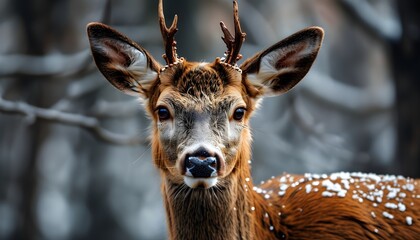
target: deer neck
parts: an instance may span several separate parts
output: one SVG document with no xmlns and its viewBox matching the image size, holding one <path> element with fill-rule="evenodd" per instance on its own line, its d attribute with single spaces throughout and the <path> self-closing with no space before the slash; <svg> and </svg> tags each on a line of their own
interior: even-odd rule
<svg viewBox="0 0 420 240">
<path fill-rule="evenodd" d="M 206 239 L 211 239 L 215 240 L 220 239 L 226 240 L 233 239 L 254 239 L 254 216 L 255 212 L 253 187 L 250 178 L 250 174 L 249 165 L 246 160 L 246 167 L 241 166 L 241 171 L 234 172 L 227 178 L 222 180 L 218 186 L 207 189 L 191 189 L 184 185 L 175 184 L 163 175 L 163 193 L 164 203 L 166 208 L 170 239 L 202 239 L 204 235 Z"/>
</svg>

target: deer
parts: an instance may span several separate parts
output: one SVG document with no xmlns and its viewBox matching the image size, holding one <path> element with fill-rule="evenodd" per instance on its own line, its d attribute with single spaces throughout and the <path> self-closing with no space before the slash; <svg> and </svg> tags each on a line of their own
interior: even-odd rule
<svg viewBox="0 0 420 240">
<path fill-rule="evenodd" d="M 178 18 L 176 14 L 171 25 L 167 26 L 163 11 L 163 2 L 159 0 L 158 7 L 159 22 L 165 49 L 163 56 L 166 64 L 162 65 L 137 43 L 105 24 L 94 22 L 87 25 L 87 31 L 93 58 L 99 70 L 114 87 L 141 100 L 151 120 L 151 147 L 153 162 L 161 175 L 161 190 L 166 214 L 169 239 L 221 239 L 225 240 L 240 239 L 420 239 L 420 180 L 401 176 L 342 172 L 328 174 L 312 174 L 296 175 L 285 173 L 277 177 L 272 177 L 260 185 L 253 185 L 250 166 L 252 137 L 249 122 L 250 118 L 264 97 L 277 96 L 289 91 L 306 75 L 316 58 L 323 40 L 324 32 L 321 27 L 308 27 L 280 41 L 249 58 L 238 67 L 237 61 L 241 59 L 240 49 L 246 37 L 240 26 L 237 0 L 233 0 L 234 32 L 230 32 L 224 23 L 220 23 L 223 35 L 222 39 L 227 48 L 223 57 L 217 58 L 212 62 L 191 62 L 177 55 L 175 36 Z"/>
</svg>

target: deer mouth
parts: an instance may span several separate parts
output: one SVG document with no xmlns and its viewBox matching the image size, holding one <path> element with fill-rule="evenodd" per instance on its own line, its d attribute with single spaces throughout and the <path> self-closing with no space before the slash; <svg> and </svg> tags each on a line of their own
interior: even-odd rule
<svg viewBox="0 0 420 240">
<path fill-rule="evenodd" d="M 217 177 L 202 178 L 198 178 L 186 176 L 184 176 L 184 183 L 191 188 L 202 188 L 207 189 L 212 187 L 216 185 L 218 181 Z"/>
</svg>

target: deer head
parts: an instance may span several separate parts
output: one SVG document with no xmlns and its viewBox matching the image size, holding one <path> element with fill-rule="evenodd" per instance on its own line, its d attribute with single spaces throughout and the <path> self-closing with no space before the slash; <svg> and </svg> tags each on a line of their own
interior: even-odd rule
<svg viewBox="0 0 420 240">
<path fill-rule="evenodd" d="M 241 57 L 239 53 L 245 35 L 240 28 L 237 2 L 234 1 L 234 18 L 235 32 L 233 36 L 222 22 L 221 25 L 227 50 L 224 58 L 217 58 L 212 62 L 190 62 L 177 56 L 174 36 L 177 30 L 177 16 L 175 16 L 172 26 L 167 29 L 164 18 L 161 0 L 159 4 L 160 25 L 165 47 L 164 58 L 167 64 L 163 67 L 143 48 L 133 41 L 110 27 L 100 23 L 90 23 L 87 28 L 93 56 L 98 68 L 109 82 L 118 89 L 128 94 L 141 98 L 152 120 L 152 146 L 155 165 L 161 170 L 166 181 L 180 185 L 185 184 L 192 188 L 202 187 L 208 188 L 230 180 L 247 170 L 250 157 L 250 149 L 251 135 L 249 127 L 249 120 L 259 101 L 263 97 L 283 94 L 295 86 L 307 73 L 314 61 L 320 48 L 323 37 L 323 30 L 318 27 L 311 27 L 296 33 L 248 59 L 238 67 L 235 62 Z"/>
</svg>

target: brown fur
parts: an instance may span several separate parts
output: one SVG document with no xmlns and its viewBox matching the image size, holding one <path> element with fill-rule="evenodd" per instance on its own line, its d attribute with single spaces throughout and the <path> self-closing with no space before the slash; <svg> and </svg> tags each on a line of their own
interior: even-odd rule
<svg viewBox="0 0 420 240">
<path fill-rule="evenodd" d="M 241 146 L 232 173 L 216 187 L 209 189 L 190 189 L 184 185 L 175 183 L 169 180 L 164 167 L 162 176 L 163 180 L 162 192 L 167 210 L 169 233 L 171 239 L 346 239 L 415 239 L 415 236 L 420 236 L 420 194 L 419 181 L 410 179 L 399 179 L 395 181 L 383 182 L 376 182 L 372 180 L 358 184 L 350 184 L 345 197 L 323 197 L 322 193 L 327 189 L 321 186 L 323 180 L 331 179 L 323 175 L 319 180 L 312 177 L 294 176 L 294 180 L 287 176 L 285 184 L 289 185 L 297 183 L 294 187 L 289 186 L 283 196 L 279 196 L 280 186 L 280 177 L 268 180 L 265 184 L 260 186 L 263 192 L 259 194 L 252 184 L 250 170 L 248 162 L 250 158 L 250 131 L 245 131 L 242 137 Z M 406 198 L 392 199 L 382 198 L 382 202 L 368 200 L 359 193 L 364 202 L 360 202 L 359 198 L 353 199 L 353 191 L 360 191 L 368 192 L 366 185 L 373 184 L 380 189 L 381 186 L 399 187 L 406 194 Z M 204 92 L 213 89 L 205 94 L 217 93 L 228 87 L 220 81 L 206 81 L 203 76 L 208 77 L 209 73 L 200 73 L 191 78 L 180 77 L 185 80 L 182 86 L 176 90 L 187 89 L 189 85 L 194 85 L 193 95 L 197 97 L 196 91 Z M 163 154 L 159 141 L 154 141 L 153 152 L 157 166 L 161 166 L 160 161 Z M 397 204 L 401 201 L 407 210 L 389 209 L 384 206 L 387 202 Z M 306 193 L 305 186 L 316 181 L 320 182 L 318 191 Z M 240 90 L 249 103 L 252 104 L 245 87 L 241 87 Z M 416 188 L 412 191 L 404 190 L 400 187 L 411 183 Z M 384 210 L 393 215 L 395 219 L 390 219 L 383 216 Z M 413 224 L 409 226 L 406 221 L 406 217 L 412 217 Z M 351 177 L 355 181 L 360 181 L 361 177 Z M 330 181 L 340 184 L 340 178 Z M 385 188 L 383 196 L 387 195 L 390 191 Z M 216 83 L 220 83 L 219 87 L 212 86 Z M 264 198 L 269 192 L 269 199 Z"/>
<path fill-rule="evenodd" d="M 355 182 L 349 184 L 345 196 L 323 196 L 322 194 L 327 191 L 322 185 L 323 180 L 341 184 L 342 178 L 332 180 L 330 176 L 324 176 L 317 180 L 311 177 L 283 175 L 284 182 L 280 183 L 281 177 L 271 179 L 260 187 L 268 192 L 273 191 L 267 195 L 268 199 L 260 200 L 260 204 L 264 206 L 274 226 L 274 231 L 280 231 L 286 235 L 287 239 L 310 239 L 416 239 L 420 234 L 420 189 L 419 180 L 408 179 L 404 178 L 377 182 L 369 178 L 357 177 L 357 175 L 351 178 Z M 380 201 L 372 195 L 378 191 L 368 189 L 373 187 L 378 190 L 384 188 Z M 290 186 L 280 197 L 279 193 L 281 184 Z M 387 187 L 391 187 L 398 192 L 396 197 L 391 196 Z M 396 205 L 400 203 L 401 208 L 393 209 L 389 207 L 390 202 Z M 383 215 L 384 211 L 394 216 L 392 220 Z M 407 224 L 406 217 L 412 217 L 412 225 Z M 307 185 L 311 185 L 313 189 L 308 193 L 305 189 Z M 411 186 L 415 188 L 410 190 L 402 186 Z M 313 186 L 313 182 L 320 182 L 317 186 Z M 328 193 L 335 193 L 331 189 Z M 267 208 L 267 204 L 272 206 Z M 317 192 L 312 191 L 316 188 Z"/>
<path fill-rule="evenodd" d="M 169 239 L 209 239 L 214 240 L 255 239 L 417 239 L 420 235 L 420 181 L 401 177 L 354 174 L 347 174 L 292 176 L 286 175 L 270 179 L 259 187 L 253 186 L 249 163 L 251 156 L 251 133 L 249 127 L 249 120 L 260 98 L 266 94 L 280 94 L 290 89 L 304 77 L 315 59 L 322 42 L 323 31 L 316 27 L 303 30 L 245 61 L 241 68 L 227 64 L 218 59 L 212 63 L 200 63 L 188 62 L 184 59 L 163 68 L 142 48 L 116 31 L 102 24 L 92 23 L 87 27 L 92 47 L 92 52 L 99 69 L 114 86 L 123 91 L 141 96 L 145 101 L 145 106 L 152 119 L 152 149 L 153 161 L 162 174 L 162 193 L 167 215 Z M 184 149 L 199 142 L 209 144 L 220 149 L 223 166 L 217 172 L 217 184 L 207 189 L 187 186 L 184 178 L 185 171 L 182 165 Z M 246 109 L 244 119 L 234 120 L 231 113 L 239 107 Z M 170 119 L 160 120 L 157 111 L 163 105 L 170 113 Z"/>
</svg>

